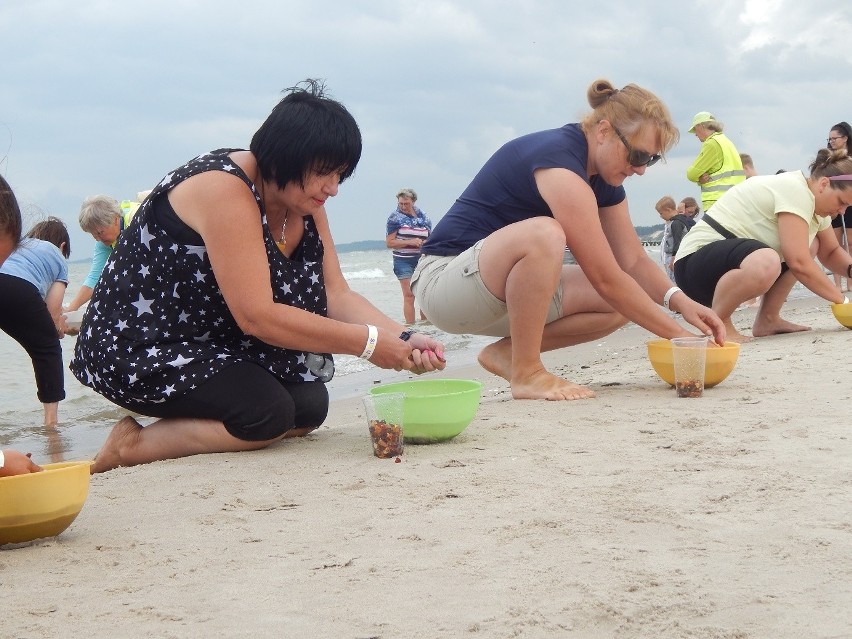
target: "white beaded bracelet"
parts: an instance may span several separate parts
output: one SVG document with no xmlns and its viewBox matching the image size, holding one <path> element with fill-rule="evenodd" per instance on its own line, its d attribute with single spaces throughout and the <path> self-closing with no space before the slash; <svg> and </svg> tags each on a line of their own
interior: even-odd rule
<svg viewBox="0 0 852 639">
<path fill-rule="evenodd" d="M 368 335 L 364 350 L 359 357 L 368 360 L 373 354 L 377 344 L 378 338 L 378 331 L 376 327 L 372 325 L 366 325 L 368 329 Z"/>
<path fill-rule="evenodd" d="M 681 291 L 680 287 L 674 286 L 667 290 L 663 298 L 663 305 L 665 309 L 670 309 L 670 298 L 677 292 Z"/>
</svg>

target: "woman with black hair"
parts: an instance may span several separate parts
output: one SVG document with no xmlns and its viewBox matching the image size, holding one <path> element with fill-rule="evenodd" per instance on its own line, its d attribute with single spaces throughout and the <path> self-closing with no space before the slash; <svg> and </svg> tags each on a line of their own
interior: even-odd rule
<svg viewBox="0 0 852 639">
<path fill-rule="evenodd" d="M 321 84 L 311 79 L 287 92 L 254 136 L 249 150 L 221 149 L 198 157 L 168 174 L 144 202 L 111 255 L 84 318 L 71 367 L 78 380 L 130 411 L 160 419 L 144 428 L 129 415 L 116 424 L 95 460 L 92 472 L 203 453 L 261 449 L 285 437 L 303 435 L 321 426 L 330 405 L 325 384 L 333 374 L 332 352 L 357 355 L 381 367 L 418 373 L 443 368 L 443 344 L 396 323 L 347 286 L 336 254 L 325 208 L 326 201 L 337 194 L 339 184 L 354 172 L 363 148 L 358 125 L 343 105 L 325 96 Z"/>
<path fill-rule="evenodd" d="M 4 177 L 0 174 L 0 267 L 5 262 L 19 245 L 21 237 L 22 220 L 19 206 L 13 191 Z M 13 449 L 1 449 L 0 454 L 0 477 L 42 471 L 41 467 L 33 463 L 29 454 L 25 454 Z"/>
<path fill-rule="evenodd" d="M 22 228 L 22 219 L 19 206 L 13 191 L 4 177 L 0 174 L 0 266 L 8 258 L 18 245 L 20 241 Z"/>
<path fill-rule="evenodd" d="M 852 127 L 844 121 L 832 126 L 827 141 L 827 147 L 832 150 L 841 149 L 846 149 L 847 154 L 852 155 Z M 839 243 L 848 253 L 850 249 L 850 239 L 852 239 L 852 207 L 848 207 L 844 213 L 832 219 L 832 227 Z M 845 289 L 841 286 L 843 278 L 835 273 L 834 280 L 836 285 L 846 291 L 850 291 L 850 283 L 848 277 Z"/>
</svg>

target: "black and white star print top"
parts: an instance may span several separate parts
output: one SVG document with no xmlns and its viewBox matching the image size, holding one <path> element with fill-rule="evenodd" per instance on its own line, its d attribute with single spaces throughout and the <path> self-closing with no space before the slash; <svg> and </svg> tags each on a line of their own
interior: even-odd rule
<svg viewBox="0 0 852 639">
<path fill-rule="evenodd" d="M 262 222 L 265 247 L 269 261 L 274 301 L 326 316 L 327 304 L 322 271 L 323 247 L 312 217 L 304 217 L 304 237 L 290 260 L 279 251 L 269 230 L 263 204 L 249 177 L 227 157 L 235 149 L 221 149 L 196 158 L 166 176 L 143 203 L 130 225 L 123 231 L 96 286 L 78 336 L 70 369 L 80 382 L 112 400 L 126 399 L 156 403 L 184 394 L 237 360 L 257 363 L 281 380 L 292 382 L 314 381 L 316 377 L 305 366 L 306 353 L 271 346 L 241 331 L 225 303 L 203 244 L 178 243 L 165 229 L 154 214 L 154 203 L 183 180 L 206 171 L 225 171 L 241 178 L 255 196 Z"/>
</svg>

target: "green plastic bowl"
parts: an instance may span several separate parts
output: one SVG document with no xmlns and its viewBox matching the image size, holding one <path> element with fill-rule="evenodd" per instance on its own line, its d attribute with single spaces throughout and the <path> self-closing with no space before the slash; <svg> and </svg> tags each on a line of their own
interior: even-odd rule
<svg viewBox="0 0 852 639">
<path fill-rule="evenodd" d="M 481 393 L 482 383 L 474 380 L 450 379 L 437 379 L 433 380 L 415 380 L 388 384 L 375 387 L 370 390 L 372 396 L 390 393 L 405 393 L 403 423 L 404 443 L 409 444 L 427 444 L 449 440 L 461 433 L 472 421 L 478 409 Z"/>
</svg>

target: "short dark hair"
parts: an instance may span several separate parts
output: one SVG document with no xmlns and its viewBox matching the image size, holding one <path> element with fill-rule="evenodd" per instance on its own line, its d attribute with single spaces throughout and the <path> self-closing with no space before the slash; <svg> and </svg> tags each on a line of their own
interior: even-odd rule
<svg viewBox="0 0 852 639">
<path fill-rule="evenodd" d="M 261 177 L 265 180 L 273 181 L 282 188 L 292 181 L 304 187 L 304 179 L 312 170 L 324 176 L 339 171 L 341 183 L 353 174 L 362 153 L 362 137 L 356 121 L 342 104 L 326 96 L 324 84 L 320 80 L 308 79 L 286 90 L 286 94 L 251 139 L 250 149 L 257 161 Z"/>
<path fill-rule="evenodd" d="M 26 237 L 44 240 L 53 243 L 59 249 L 67 260 L 70 256 L 71 251 L 69 234 L 67 228 L 61 219 L 52 216 L 44 220 L 35 224 L 26 235 Z"/>
<path fill-rule="evenodd" d="M 0 234 L 13 238 L 13 244 L 16 248 L 20 241 L 22 230 L 22 219 L 20 209 L 16 198 L 10 186 L 3 176 L 0 174 Z"/>
</svg>

